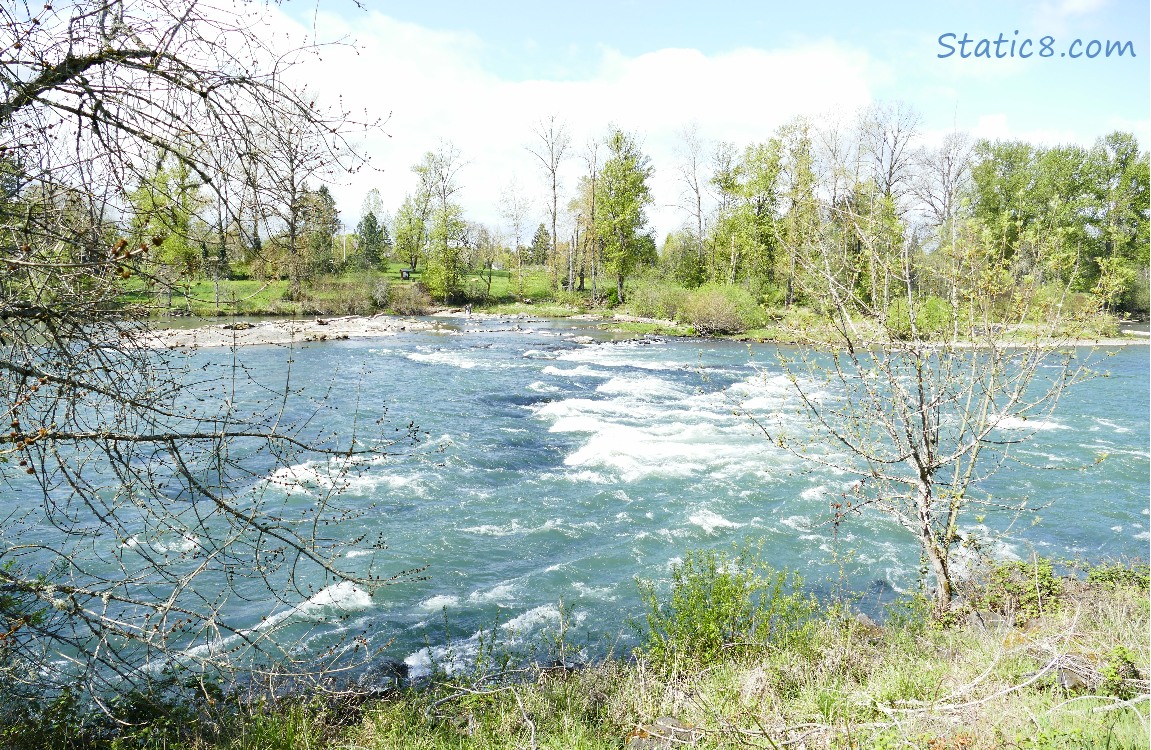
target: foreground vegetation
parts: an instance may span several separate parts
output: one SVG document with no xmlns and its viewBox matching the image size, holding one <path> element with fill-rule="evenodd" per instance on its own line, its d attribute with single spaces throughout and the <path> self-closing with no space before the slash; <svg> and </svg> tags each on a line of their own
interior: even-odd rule
<svg viewBox="0 0 1151 750">
<path fill-rule="evenodd" d="M 619 653 L 592 664 L 577 664 L 570 632 L 548 635 L 547 659 L 529 661 L 491 641 L 468 674 L 437 673 L 428 680 L 364 696 L 320 694 L 245 698 L 200 685 L 186 698 L 136 694 L 109 703 L 121 724 L 94 710 L 86 713 L 66 694 L 51 704 L 5 700 L 0 738 L 7 747 L 372 748 L 548 748 L 785 747 L 974 749 L 979 748 L 1144 748 L 1148 746 L 1148 566 L 1102 565 L 1064 577 L 1046 560 L 1000 564 L 964 584 L 965 606 L 941 622 L 920 596 L 890 605 L 883 624 L 877 624 L 845 602 L 817 603 L 795 575 L 770 571 L 752 554 L 692 553 L 673 572 L 670 590 L 641 581 L 647 612 L 639 646 L 630 657 Z"/>
</svg>

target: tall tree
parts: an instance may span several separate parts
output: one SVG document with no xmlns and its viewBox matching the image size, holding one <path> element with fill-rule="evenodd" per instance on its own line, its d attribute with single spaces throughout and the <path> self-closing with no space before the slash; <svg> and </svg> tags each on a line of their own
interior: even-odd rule
<svg viewBox="0 0 1151 750">
<path fill-rule="evenodd" d="M 500 205 L 500 212 L 508 228 L 508 233 L 512 243 L 511 251 L 513 255 L 514 275 L 517 294 L 522 295 L 523 291 L 523 269 L 525 260 L 522 243 L 528 213 L 530 209 L 530 205 L 519 186 L 514 176 L 501 194 Z"/>
<path fill-rule="evenodd" d="M 676 266 L 679 270 L 679 277 L 692 286 L 702 283 L 705 264 L 705 224 L 707 220 L 707 211 L 705 207 L 705 196 L 709 179 L 705 156 L 707 145 L 700 132 L 698 123 L 693 122 L 679 132 L 678 164 L 677 168 L 681 184 L 680 207 L 688 216 L 688 224 L 692 231 L 690 235 L 695 255 L 694 270 L 688 255 L 678 254 L 680 260 Z M 676 246 L 682 247 L 681 236 Z"/>
<path fill-rule="evenodd" d="M 412 168 L 420 177 L 421 191 L 425 190 L 432 198 L 433 206 L 429 233 L 430 251 L 426 266 L 424 280 L 432 294 L 441 297 L 446 302 L 462 288 L 463 270 L 463 256 L 466 228 L 462 208 L 453 199 L 462 187 L 458 181 L 458 173 L 465 165 L 457 148 L 449 142 L 443 142 L 436 151 L 427 152 L 421 162 Z"/>
<path fill-rule="evenodd" d="M 429 233 L 429 224 L 432 212 L 431 195 L 422 184 L 414 194 L 408 194 L 396 215 L 395 222 L 395 249 L 401 261 L 405 262 L 412 271 L 416 270 L 419 263 L 426 255 Z"/>
<path fill-rule="evenodd" d="M 334 245 L 336 236 L 340 228 L 339 212 L 330 191 L 326 185 L 321 185 L 316 191 L 307 191 L 304 221 L 305 243 L 308 255 L 307 260 L 310 274 L 329 273 L 335 270 Z"/>
<path fill-rule="evenodd" d="M 153 237 L 161 239 L 160 244 L 152 254 L 155 261 L 177 269 L 179 273 L 190 276 L 197 274 L 203 267 L 202 247 L 206 226 L 200 215 L 208 202 L 202 191 L 203 183 L 189 168 L 186 163 L 170 153 L 161 152 L 156 161 L 156 170 L 129 195 L 132 211 L 132 245 L 150 242 Z"/>
<path fill-rule="evenodd" d="M 558 121 L 554 114 L 538 123 L 533 131 L 537 139 L 528 149 L 538 160 L 548 181 L 550 189 L 550 198 L 549 207 L 551 222 L 550 237 L 551 241 L 550 254 L 551 258 L 558 258 L 557 251 L 559 200 L 559 170 L 570 143 L 570 137 L 564 124 Z M 567 286 L 572 289 L 574 270 L 574 261 L 572 253 L 568 253 Z"/>
<path fill-rule="evenodd" d="M 817 191 L 817 177 L 815 171 L 815 150 L 810 122 L 800 117 L 780 129 L 783 216 L 779 226 L 780 238 L 786 257 L 786 267 L 782 269 L 786 279 L 785 305 L 795 304 L 799 284 L 797 276 L 807 264 L 806 258 L 813 254 L 820 229 L 820 206 Z"/>
<path fill-rule="evenodd" d="M 313 274 L 315 267 L 310 259 L 308 218 L 315 213 L 314 196 L 307 184 L 328 174 L 335 165 L 323 136 L 291 117 L 274 116 L 257 123 L 257 129 L 250 148 L 252 153 L 258 154 L 259 173 L 251 178 L 259 205 L 258 214 L 267 222 L 267 234 L 279 238 L 274 246 L 280 251 L 290 284 L 289 295 L 293 300 L 302 297 L 302 284 Z"/>
<path fill-rule="evenodd" d="M 546 263 L 550 255 L 555 244 L 552 236 L 548 231 L 546 224 L 542 223 L 536 228 L 528 253 L 529 262 L 533 264 L 541 264 Z"/>
<path fill-rule="evenodd" d="M 359 239 L 359 243 L 363 265 L 370 269 L 378 268 L 387 252 L 387 233 L 386 226 L 380 224 L 374 212 L 369 211 L 361 219 L 357 226 L 356 233 Z"/>
<path fill-rule="evenodd" d="M 596 229 L 604 244 L 604 256 L 608 269 L 616 278 L 617 302 L 625 302 L 624 288 L 625 282 L 654 243 L 650 236 L 644 237 L 647 221 L 645 210 L 652 200 L 648 182 L 654 173 L 650 160 L 641 150 L 634 136 L 614 127 L 606 137 L 607 158 L 600 172 L 596 188 Z"/>
</svg>

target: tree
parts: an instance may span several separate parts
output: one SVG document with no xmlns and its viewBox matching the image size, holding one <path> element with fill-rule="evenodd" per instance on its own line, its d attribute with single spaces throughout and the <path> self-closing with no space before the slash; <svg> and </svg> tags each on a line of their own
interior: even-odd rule
<svg viewBox="0 0 1151 750">
<path fill-rule="evenodd" d="M 149 343 L 147 321 L 122 299 L 126 281 L 149 274 L 149 260 L 180 228 L 148 223 L 154 209 L 124 198 L 152 178 L 158 152 L 212 198 L 212 210 L 248 222 L 237 197 L 249 189 L 271 189 L 285 164 L 269 145 L 273 133 L 291 133 L 311 144 L 329 166 L 353 157 L 337 146 L 352 125 L 345 113 L 329 113 L 284 85 L 288 57 L 267 47 L 258 18 L 189 0 L 77 1 L 60 6 L 0 5 L 0 159 L 11 171 L 0 200 L 0 403 L 9 431 L 0 438 L 0 473 L 8 508 L 0 538 L 0 670 L 7 689 L 93 692 L 139 688 L 168 667 L 212 675 L 295 662 L 297 674 L 311 673 L 318 659 L 277 640 L 275 626 L 239 627 L 222 605 L 240 592 L 256 592 L 269 609 L 295 607 L 324 586 L 339 584 L 368 592 L 396 578 L 347 567 L 320 528 L 350 516 L 330 491 L 287 499 L 267 476 L 312 459 L 337 477 L 388 443 L 370 433 L 339 441 L 293 420 L 296 387 L 288 375 L 278 388 L 246 381 L 243 370 L 200 368 Z M 288 502 L 307 505 L 307 525 L 289 518 Z M 170 232 L 128 241 L 131 226 Z M 188 542 L 161 550 L 167 538 Z M 175 201 L 190 211 L 208 207 Z"/>
<path fill-rule="evenodd" d="M 522 245 L 522 237 L 525 230 L 524 224 L 530 207 L 517 182 L 513 176 L 512 181 L 507 185 L 501 195 L 500 210 L 501 216 L 507 223 L 512 246 L 513 260 L 515 268 L 516 294 L 521 296 L 523 292 L 523 277 L 524 255 Z"/>
<path fill-rule="evenodd" d="M 461 188 L 457 181 L 458 173 L 465 165 L 457 148 L 449 142 L 443 142 L 436 151 L 426 153 L 423 160 L 412 168 L 420 177 L 420 190 L 431 196 L 433 203 L 429 233 L 430 252 L 426 265 L 424 280 L 433 296 L 440 296 L 447 302 L 462 289 L 464 240 L 466 229 L 462 208 L 452 198 Z"/>
<path fill-rule="evenodd" d="M 537 228 L 533 236 L 532 243 L 529 248 L 528 253 L 528 262 L 535 265 L 541 265 L 547 262 L 548 257 L 552 254 L 552 249 L 554 246 L 554 241 L 545 224 L 541 223 Z"/>
<path fill-rule="evenodd" d="M 264 221 L 267 234 L 278 239 L 274 246 L 281 254 L 290 284 L 289 297 L 297 300 L 302 298 L 302 284 L 325 265 L 323 232 L 331 224 L 329 216 L 335 205 L 308 188 L 308 182 L 327 176 L 339 162 L 325 134 L 316 130 L 290 112 L 271 112 L 267 118 L 253 123 L 248 166 L 252 174 L 250 181 L 254 188 L 258 214 Z"/>
<path fill-rule="evenodd" d="M 364 265 L 368 268 L 374 269 L 378 267 L 389 249 L 390 241 L 387 234 L 387 228 L 379 223 L 375 213 L 370 211 L 363 216 L 356 229 Z"/>
<path fill-rule="evenodd" d="M 335 270 L 334 245 L 336 235 L 340 228 L 339 213 L 333 197 L 325 184 L 315 191 L 306 191 L 306 199 L 303 230 L 308 257 L 307 261 L 311 275 L 322 273 L 329 273 Z"/>
<path fill-rule="evenodd" d="M 616 276 L 617 300 L 624 303 L 624 283 L 654 244 L 650 236 L 642 240 L 646 223 L 645 209 L 652 201 L 648 181 L 654 173 L 649 158 L 642 153 L 634 137 L 616 128 L 609 133 L 605 142 L 608 152 L 608 157 L 600 172 L 596 187 L 596 229 L 604 244 L 604 255 L 609 271 Z"/>
<path fill-rule="evenodd" d="M 1026 442 L 1066 389 L 1088 375 L 1073 347 L 1093 310 L 1073 311 L 1069 301 L 1074 278 L 1054 288 L 1034 275 L 1020 278 L 1012 273 L 1011 260 L 1001 253 L 995 228 L 970 219 L 956 228 L 955 248 L 964 255 L 963 275 L 945 281 L 956 289 L 953 303 L 928 295 L 930 267 L 916 267 L 910 243 L 892 241 L 903 233 L 887 200 L 872 185 L 861 191 L 861 200 L 823 204 L 825 216 L 812 252 L 796 253 L 803 263 L 803 293 L 827 313 L 836 341 L 830 351 L 782 353 L 779 365 L 802 403 L 809 434 L 800 435 L 779 416 L 752 416 L 775 445 L 855 481 L 831 503 L 834 521 L 841 524 L 857 513 L 877 511 L 894 520 L 915 539 L 930 574 L 937 610 L 950 609 L 955 592 L 954 554 L 981 541 L 964 525 L 983 513 L 1015 515 L 1036 509 L 1031 499 L 990 496 L 985 481 Z M 875 284 L 858 284 L 857 269 L 866 267 L 886 292 L 878 294 Z M 844 244 L 854 247 L 845 263 Z M 1037 235 L 1027 241 L 1044 243 Z"/>
<path fill-rule="evenodd" d="M 786 254 L 786 268 L 782 270 L 786 277 L 785 305 L 795 304 L 798 282 L 797 275 L 807 263 L 805 259 L 812 255 L 819 231 L 820 207 L 816 191 L 815 157 L 811 123 L 803 119 L 798 119 L 781 129 L 781 174 L 783 185 L 781 197 L 784 203 L 782 219 L 779 223 L 780 239 Z"/>
<path fill-rule="evenodd" d="M 428 237 L 428 225 L 431 215 L 431 194 L 421 187 L 414 195 L 407 195 L 396 216 L 396 231 L 395 248 L 402 261 L 406 262 L 411 271 L 415 271 L 420 260 L 426 257 Z"/>
<path fill-rule="evenodd" d="M 201 193 L 202 184 L 196 179 L 186 163 L 170 154 L 161 152 L 154 172 L 128 197 L 132 207 L 131 243 L 135 246 L 148 243 L 152 237 L 161 237 L 161 243 L 151 254 L 155 261 L 175 268 L 184 275 L 193 276 L 201 270 L 204 261 L 201 248 L 206 227 L 198 219 L 207 201 Z"/>
<path fill-rule="evenodd" d="M 539 122 L 533 131 L 539 142 L 528 149 L 539 161 L 549 182 L 551 194 L 549 206 L 551 219 L 550 246 L 550 257 L 558 258 L 557 252 L 558 230 L 557 225 L 559 209 L 559 168 L 570 144 L 570 137 L 563 122 L 557 122 L 556 115 L 551 115 L 544 121 Z M 567 288 L 571 290 L 574 280 L 574 262 L 573 253 L 568 253 Z"/>
<path fill-rule="evenodd" d="M 690 217 L 689 223 L 693 231 L 694 243 L 697 256 L 696 265 L 701 271 L 704 265 L 704 249 L 706 212 L 704 208 L 704 194 L 708 179 L 703 162 L 706 145 L 699 131 L 698 123 L 693 123 L 680 131 L 680 148 L 678 170 L 682 186 L 681 207 Z"/>
</svg>

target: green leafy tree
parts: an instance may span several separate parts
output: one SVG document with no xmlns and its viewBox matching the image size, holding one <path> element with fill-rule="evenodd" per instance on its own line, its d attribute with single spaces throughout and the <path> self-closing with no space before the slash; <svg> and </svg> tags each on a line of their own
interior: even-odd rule
<svg viewBox="0 0 1151 750">
<path fill-rule="evenodd" d="M 624 290 L 625 281 L 645 258 L 651 259 L 654 240 L 644 232 L 647 221 L 645 210 L 652 201 L 649 182 L 654 171 L 649 158 L 643 154 L 635 137 L 617 128 L 610 132 L 605 143 L 608 153 L 596 183 L 596 230 L 603 243 L 603 254 L 608 272 L 616 277 L 617 301 L 625 302 Z"/>
<path fill-rule="evenodd" d="M 461 188 L 457 180 L 459 171 L 465 166 L 459 151 L 452 143 L 443 142 L 437 150 L 427 152 L 421 162 L 411 168 L 420 177 L 420 192 L 430 196 L 431 217 L 428 235 L 429 245 L 424 281 L 431 293 L 447 302 L 462 289 L 467 226 L 462 209 L 453 199 Z"/>
<path fill-rule="evenodd" d="M 390 239 L 388 235 L 386 226 L 379 222 L 374 212 L 369 211 L 361 220 L 357 226 L 356 232 L 359 242 L 362 263 L 366 268 L 378 268 L 390 249 Z"/>
<path fill-rule="evenodd" d="M 160 153 L 155 171 L 128 197 L 133 210 L 131 229 L 133 246 L 153 246 L 159 240 L 152 255 L 157 262 L 172 268 L 180 275 L 193 277 L 203 270 L 203 250 L 207 228 L 198 215 L 208 202 L 202 191 L 202 182 L 192 171 L 186 162 L 169 153 Z"/>
<path fill-rule="evenodd" d="M 796 276 L 809 264 L 808 259 L 814 254 L 820 228 L 820 206 L 816 191 L 815 158 L 811 124 L 805 120 L 799 119 L 783 127 L 780 132 L 781 144 L 782 217 L 778 224 L 779 240 L 784 252 L 782 272 L 786 280 L 785 303 L 789 306 L 796 302 L 796 295 L 801 285 Z"/>
<path fill-rule="evenodd" d="M 320 273 L 329 273 L 335 270 L 334 245 L 336 235 L 340 229 L 339 214 L 334 199 L 326 185 L 321 185 L 319 189 L 306 192 L 303 230 L 308 262 L 309 276 Z"/>
<path fill-rule="evenodd" d="M 401 262 L 405 263 L 414 272 L 422 259 L 426 257 L 429 229 L 428 225 L 431 215 L 431 194 L 422 189 L 413 194 L 407 195 L 395 218 L 395 250 Z"/>
<path fill-rule="evenodd" d="M 546 263 L 551 253 L 553 244 L 551 235 L 544 223 L 540 223 L 533 237 L 532 243 L 528 249 L 527 254 L 527 263 L 531 265 L 542 265 Z"/>
</svg>

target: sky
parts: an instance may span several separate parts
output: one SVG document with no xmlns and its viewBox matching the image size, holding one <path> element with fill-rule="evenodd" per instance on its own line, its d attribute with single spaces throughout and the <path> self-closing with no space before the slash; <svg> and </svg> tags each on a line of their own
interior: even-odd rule
<svg viewBox="0 0 1151 750">
<path fill-rule="evenodd" d="M 588 140 L 602 139 L 611 124 L 635 133 L 655 167 L 650 221 L 659 241 L 683 222 L 677 173 L 682 131 L 693 124 L 704 139 L 744 145 L 767 140 L 778 126 L 797 116 L 841 121 L 869 104 L 901 102 L 919 112 L 922 141 L 929 145 L 956 128 L 979 138 L 1027 140 L 1048 145 L 1075 143 L 1087 146 L 1113 130 L 1133 131 L 1146 149 L 1151 119 L 1151 10 L 1146 0 L 934 0 L 930 2 L 782 2 L 587 0 L 579 4 L 492 0 L 486 3 L 427 0 L 304 0 L 274 7 L 272 24 L 289 38 L 337 42 L 302 62 L 292 73 L 323 100 L 385 123 L 357 140 L 357 147 L 371 157 L 372 167 L 333 182 L 332 189 L 349 230 L 358 221 L 367 191 L 378 188 L 385 208 L 393 213 L 418 182 L 411 168 L 426 152 L 451 143 L 462 155 L 458 197 L 470 219 L 501 228 L 502 197 L 513 189 L 533 202 L 531 227 L 545 219 L 548 193 L 542 168 L 526 147 L 538 142 L 532 128 L 553 114 L 568 127 L 572 143 L 561 173 L 568 194 L 575 186 Z M 1107 42 L 1131 43 L 1125 54 L 1106 55 Z"/>
</svg>

